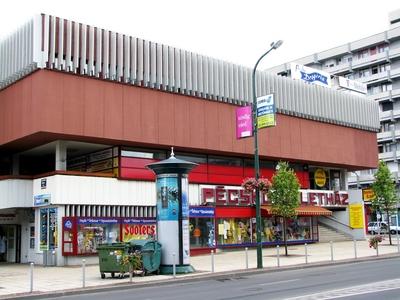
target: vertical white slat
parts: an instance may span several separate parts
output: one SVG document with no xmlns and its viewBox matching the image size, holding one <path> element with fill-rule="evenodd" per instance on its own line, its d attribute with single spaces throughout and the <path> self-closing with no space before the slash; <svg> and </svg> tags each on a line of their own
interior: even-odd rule
<svg viewBox="0 0 400 300">
<path fill-rule="evenodd" d="M 209 93 L 210 95 L 209 88 L 209 57 L 205 57 L 204 55 L 202 62 L 203 76 L 203 97 L 208 98 L 209 98 Z"/>
<path fill-rule="evenodd" d="M 185 51 L 186 70 L 186 88 L 185 90 L 186 94 L 190 94 L 192 90 L 192 63 L 191 52 L 187 51 Z"/>
<path fill-rule="evenodd" d="M 144 85 L 144 40 L 140 39 L 137 39 L 137 59 L 138 63 L 137 68 L 138 70 L 137 77 L 140 84 L 140 85 Z"/>
<path fill-rule="evenodd" d="M 224 97 L 226 102 L 230 102 L 229 101 L 231 97 L 230 92 L 231 85 L 230 87 L 230 63 L 226 62 L 224 62 L 224 90 L 225 92 Z"/>
<path fill-rule="evenodd" d="M 61 70 L 65 70 L 64 51 L 64 19 L 60 18 L 59 21 L 58 41 L 58 45 L 57 62 L 57 69 Z"/>
<path fill-rule="evenodd" d="M 73 39 L 74 43 L 73 48 L 73 72 L 76 73 L 78 68 L 79 68 L 79 56 L 80 32 L 80 24 L 76 22 L 74 22 L 74 34 Z"/>
<path fill-rule="evenodd" d="M 198 95 L 199 97 L 203 97 L 204 91 L 203 86 L 204 86 L 203 82 L 204 84 L 203 61 L 203 56 L 201 55 L 197 55 L 197 87 Z"/>
<path fill-rule="evenodd" d="M 150 82 L 150 56 L 151 54 L 150 45 L 149 41 L 145 40 L 144 39 L 143 56 L 144 74 L 144 82 L 145 86 L 149 86 Z"/>
<path fill-rule="evenodd" d="M 109 60 L 110 42 L 109 44 L 110 32 L 107 30 L 102 30 L 103 36 L 103 49 L 102 47 L 103 61 L 102 74 L 103 79 L 106 79 L 110 77 Z"/>
<path fill-rule="evenodd" d="M 213 95 L 214 95 L 213 99 L 218 100 L 219 98 L 220 90 L 220 86 L 219 67 L 219 63 L 217 59 L 213 59 Z"/>
<path fill-rule="evenodd" d="M 38 14 L 34 16 L 33 27 L 33 38 L 32 36 L 33 42 L 33 46 L 32 61 L 37 63 L 38 68 L 42 68 L 45 66 L 43 60 L 42 46 L 42 42 L 44 37 L 42 33 L 42 25 L 43 27 L 42 19 L 42 15 Z M 0 68 L 1 70 L 1 65 Z"/>
<path fill-rule="evenodd" d="M 209 57 L 208 60 L 208 94 L 209 94 L 208 98 L 211 99 L 215 99 L 214 96 L 214 59 L 211 57 Z"/>
<path fill-rule="evenodd" d="M 116 62 L 117 64 L 116 58 L 117 60 L 117 37 L 115 32 L 111 32 L 110 43 L 110 78 L 111 80 L 115 80 L 117 79 Z"/>
<path fill-rule="evenodd" d="M 82 23 L 80 28 L 81 30 L 81 38 L 80 57 L 80 74 L 87 74 L 87 65 L 86 61 L 87 57 L 86 52 L 87 54 L 87 25 L 83 24 Z"/>
<path fill-rule="evenodd" d="M 220 101 L 224 101 L 225 97 L 225 80 L 224 71 L 225 69 L 224 62 L 220 60 L 218 62 L 219 84 L 219 99 Z"/>
<path fill-rule="evenodd" d="M 169 83 L 169 72 L 170 74 L 169 63 L 170 59 L 174 60 L 172 59 L 174 58 L 170 58 L 169 53 L 170 55 L 169 48 L 167 45 L 162 45 L 162 79 L 163 89 L 168 89 L 170 84 Z"/>
<path fill-rule="evenodd" d="M 102 29 L 98 28 L 96 28 L 96 34 L 95 32 L 96 38 L 96 47 L 95 60 L 96 58 L 95 67 L 95 76 L 98 77 L 102 71 L 102 48 L 103 42 L 102 38 L 103 34 Z"/>
<path fill-rule="evenodd" d="M 187 70 L 186 51 L 184 50 L 179 50 L 181 54 L 181 92 L 182 94 L 186 92 L 187 86 Z"/>
<path fill-rule="evenodd" d="M 94 62 L 94 58 L 95 52 L 94 54 L 95 46 L 95 32 L 94 34 L 95 29 L 93 26 L 89 26 L 89 33 L 88 58 L 88 64 L 87 69 L 88 73 L 90 76 L 94 76 L 95 75 Z"/>
<path fill-rule="evenodd" d="M 198 55 L 195 53 L 191 53 L 191 68 L 192 72 L 191 76 L 192 80 L 192 93 L 193 95 L 197 93 L 198 93 L 198 71 L 197 73 L 198 65 L 197 63 L 198 59 Z"/>
<path fill-rule="evenodd" d="M 242 99 L 240 99 L 239 94 L 239 83 L 240 85 L 239 78 L 239 66 L 236 64 L 235 63 L 233 70 L 233 80 L 234 95 L 235 103 L 239 104 Z"/>
<path fill-rule="evenodd" d="M 130 57 L 131 59 L 130 52 L 130 45 L 131 45 L 129 36 L 124 35 L 124 76 L 124 81 L 125 83 L 129 82 L 131 77 L 130 72 Z"/>
<path fill-rule="evenodd" d="M 150 52 L 150 66 L 149 71 L 150 69 L 150 75 L 149 79 L 150 83 L 150 87 L 155 87 L 156 81 L 156 66 L 157 68 L 156 61 L 156 43 L 152 42 L 149 42 Z"/>
<path fill-rule="evenodd" d="M 72 69 L 72 22 L 69 20 L 67 20 L 66 29 L 66 41 L 65 68 L 67 71 L 71 71 Z"/>
<path fill-rule="evenodd" d="M 49 61 L 49 17 L 48 15 L 44 15 L 43 42 L 43 63 L 45 67 Z"/>
<path fill-rule="evenodd" d="M 174 53 L 175 49 L 172 47 L 168 47 L 168 74 L 169 80 L 168 78 L 170 89 L 168 90 L 172 91 L 176 91 L 177 89 L 176 83 L 175 80 L 175 70 L 174 66 L 175 62 L 175 58 Z"/>
<path fill-rule="evenodd" d="M 55 53 L 56 35 L 56 17 L 50 16 L 50 39 L 49 58 L 49 63 L 48 67 L 51 69 L 53 69 L 55 64 Z"/>
<path fill-rule="evenodd" d="M 174 48 L 171 47 L 170 49 L 174 55 L 174 59 L 173 70 L 170 71 L 174 73 L 174 84 L 173 82 L 174 91 L 177 91 L 182 89 L 182 52 L 180 49 Z"/>
<path fill-rule="evenodd" d="M 239 66 L 238 67 L 238 80 L 237 78 L 238 84 L 238 100 L 239 100 L 242 105 L 244 101 L 243 92 L 244 83 L 243 76 L 243 66 L 241 65 Z"/>
<path fill-rule="evenodd" d="M 137 56 L 138 58 L 137 51 L 137 39 L 133 37 L 131 37 L 130 41 L 131 45 L 130 50 L 131 53 L 129 54 L 131 55 L 130 62 L 131 64 L 130 71 L 131 77 L 130 75 L 130 80 L 132 84 L 136 84 L 135 83 L 137 79 Z"/>
<path fill-rule="evenodd" d="M 163 61 L 162 44 L 158 44 L 157 42 L 156 47 L 156 80 L 155 80 L 157 89 L 158 88 L 160 88 L 163 83 Z"/>
<path fill-rule="evenodd" d="M 123 69 L 124 64 L 123 59 L 123 55 L 124 51 L 123 46 L 123 35 L 117 33 L 116 38 L 117 36 L 117 48 L 116 55 L 117 53 L 116 69 L 117 75 L 116 79 L 117 81 L 121 81 L 123 77 L 124 74 Z"/>
</svg>

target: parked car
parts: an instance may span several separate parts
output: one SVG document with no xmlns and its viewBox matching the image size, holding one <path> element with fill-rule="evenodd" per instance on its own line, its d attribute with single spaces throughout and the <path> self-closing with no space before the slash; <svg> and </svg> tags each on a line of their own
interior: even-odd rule
<svg viewBox="0 0 400 300">
<path fill-rule="evenodd" d="M 369 222 L 368 225 L 368 233 L 373 234 L 378 234 L 378 232 L 384 234 L 388 232 L 388 226 L 386 222 Z"/>
</svg>

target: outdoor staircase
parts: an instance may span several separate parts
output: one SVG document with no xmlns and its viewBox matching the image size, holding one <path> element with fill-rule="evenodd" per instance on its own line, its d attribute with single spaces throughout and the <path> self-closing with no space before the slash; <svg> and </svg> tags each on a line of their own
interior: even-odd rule
<svg viewBox="0 0 400 300">
<path fill-rule="evenodd" d="M 352 240 L 352 238 L 346 234 L 332 228 L 320 222 L 318 224 L 319 238 L 319 242 L 327 242 L 334 241 L 332 242 L 339 241 L 348 241 Z"/>
</svg>

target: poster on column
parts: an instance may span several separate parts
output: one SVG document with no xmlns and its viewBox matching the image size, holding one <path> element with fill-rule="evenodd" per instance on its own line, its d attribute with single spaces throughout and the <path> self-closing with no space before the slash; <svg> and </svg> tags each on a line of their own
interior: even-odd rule
<svg viewBox="0 0 400 300">
<path fill-rule="evenodd" d="M 189 221 L 187 218 L 186 220 L 182 220 L 182 244 L 183 260 L 183 264 L 190 264 L 190 245 L 189 226 Z"/>
<path fill-rule="evenodd" d="M 257 123 L 258 129 L 269 127 L 276 126 L 276 121 L 275 108 L 274 97 L 273 93 L 268 95 L 262 96 L 257 98 Z"/>
<path fill-rule="evenodd" d="M 182 219 L 184 220 L 189 218 L 189 209 L 188 190 L 188 180 L 187 175 L 183 174 L 181 180 L 181 191 L 182 205 Z"/>
<path fill-rule="evenodd" d="M 157 194 L 157 221 L 178 221 L 179 210 L 178 187 L 178 174 L 163 174 L 158 177 L 156 186 Z"/>
</svg>

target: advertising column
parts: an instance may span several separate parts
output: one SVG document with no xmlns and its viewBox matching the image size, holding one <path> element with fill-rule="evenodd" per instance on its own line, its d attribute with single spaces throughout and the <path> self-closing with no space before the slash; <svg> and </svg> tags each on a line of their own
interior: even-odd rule
<svg viewBox="0 0 400 300">
<path fill-rule="evenodd" d="M 175 158 L 172 151 L 170 158 L 163 161 L 151 164 L 146 167 L 154 171 L 156 175 L 157 215 L 157 241 L 161 243 L 162 249 L 161 265 L 160 270 L 162 274 L 172 274 L 173 270 L 173 265 L 176 264 L 176 273 L 189 273 L 195 271 L 190 264 L 190 255 L 189 244 L 190 240 L 189 231 L 189 213 L 188 190 L 188 177 L 187 173 L 196 166 L 196 164 Z"/>
</svg>

